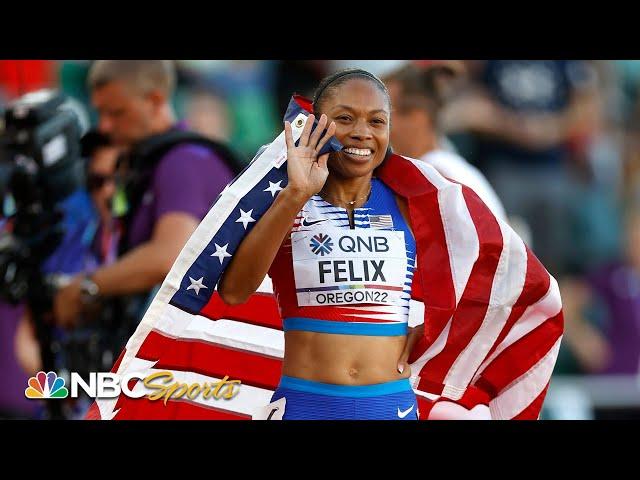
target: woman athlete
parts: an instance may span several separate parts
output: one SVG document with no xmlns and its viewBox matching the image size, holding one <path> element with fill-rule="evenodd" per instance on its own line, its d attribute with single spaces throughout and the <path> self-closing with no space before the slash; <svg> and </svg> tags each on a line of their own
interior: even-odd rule
<svg viewBox="0 0 640 480">
<path fill-rule="evenodd" d="M 358 69 L 339 72 L 325 79 L 319 86 L 313 101 L 314 112 L 320 118 L 313 132 L 314 115 L 309 116 L 298 143 L 294 144 L 291 123 L 285 122 L 288 183 L 240 245 L 217 288 L 224 302 L 231 305 L 244 303 L 256 290 L 267 273 L 271 276 L 283 321 L 285 344 L 282 378 L 271 402 L 284 399 L 284 419 L 378 419 L 417 420 L 417 402 L 409 381 L 411 373 L 407 360 L 414 343 L 423 333 L 423 326 L 408 329 L 408 315 L 416 250 L 406 203 L 375 176 L 375 170 L 385 160 L 389 147 L 391 105 L 387 89 L 376 76 Z M 318 152 L 333 135 L 344 146 L 341 151 L 319 156 Z"/>
</svg>

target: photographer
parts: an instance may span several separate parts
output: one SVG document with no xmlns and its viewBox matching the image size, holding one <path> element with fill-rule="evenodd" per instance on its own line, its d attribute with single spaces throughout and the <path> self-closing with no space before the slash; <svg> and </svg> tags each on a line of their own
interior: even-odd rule
<svg viewBox="0 0 640 480">
<path fill-rule="evenodd" d="M 98 266 L 111 263 L 115 260 L 120 232 L 120 227 L 112 212 L 112 204 L 116 189 L 115 176 L 117 162 L 120 150 L 117 146 L 111 145 L 108 138 L 96 131 L 90 131 L 81 140 L 82 155 L 87 161 L 86 190 L 78 192 L 71 197 L 77 205 L 82 205 L 81 209 L 70 210 L 70 213 L 87 212 L 77 224 L 80 228 L 68 230 L 68 239 L 48 261 L 49 269 L 61 268 L 66 274 L 76 274 L 80 271 L 87 272 L 95 270 Z M 15 350 L 16 358 L 22 369 L 31 376 L 42 369 L 40 350 L 28 309 L 17 326 L 15 341 Z M 58 259 L 75 257 L 82 258 L 81 264 L 65 268 Z M 74 219 L 70 218 L 68 224 Z"/>
<path fill-rule="evenodd" d="M 46 371 L 66 369 L 63 332 L 52 327 L 51 303 L 53 289 L 78 272 L 94 267 L 98 261 L 91 254 L 91 240 L 99 221 L 90 196 L 83 187 L 85 168 L 80 153 L 81 119 L 83 112 L 67 97 L 54 90 L 40 90 L 27 93 L 6 106 L 0 131 L 0 196 L 2 203 L 0 230 L 0 365 L 10 386 L 0 394 L 0 416 L 33 416 L 38 408 L 43 415 L 47 409 L 48 418 L 63 418 L 63 405 L 59 403 L 45 405 L 25 399 L 24 387 L 27 378 L 20 367 L 18 356 L 23 354 L 30 370 L 40 367 Z M 30 341 L 23 341 L 22 329 L 17 327 L 24 315 L 30 317 L 33 326 Z M 18 352 L 13 348 L 17 329 L 18 333 Z"/>
<path fill-rule="evenodd" d="M 186 130 L 186 125 L 176 122 L 170 101 L 175 81 L 174 67 L 170 61 L 150 60 L 106 60 L 93 63 L 88 80 L 92 102 L 99 114 L 99 130 L 116 144 L 123 147 L 129 155 L 129 175 L 139 180 L 128 194 L 128 210 L 124 243 L 125 254 L 112 265 L 99 268 L 90 276 L 79 275 L 66 287 L 58 291 L 54 300 L 54 310 L 58 325 L 73 328 L 81 311 L 83 294 L 93 296 L 118 296 L 147 292 L 163 280 L 184 245 L 223 188 L 231 181 L 236 172 L 228 158 L 205 145 L 188 141 L 176 144 L 153 162 L 136 162 L 131 159 L 139 157 L 140 148 L 165 135 Z"/>
<path fill-rule="evenodd" d="M 118 146 L 112 144 L 109 138 L 96 130 L 91 130 L 82 139 L 82 156 L 88 159 L 88 163 L 86 187 L 90 193 L 100 220 L 100 224 L 96 233 L 93 246 L 101 264 L 110 264 L 116 260 L 119 242 L 122 232 L 121 222 L 114 215 L 114 202 L 116 191 L 116 171 L 121 150 Z"/>
</svg>

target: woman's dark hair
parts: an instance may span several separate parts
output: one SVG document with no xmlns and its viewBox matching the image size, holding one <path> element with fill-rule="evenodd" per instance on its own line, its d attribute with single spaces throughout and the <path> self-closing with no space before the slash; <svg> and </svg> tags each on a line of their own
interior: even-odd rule
<svg viewBox="0 0 640 480">
<path fill-rule="evenodd" d="M 385 95 L 387 102 L 390 108 L 390 99 L 388 91 L 383 82 L 376 76 L 364 70 L 363 69 L 346 69 L 338 71 L 324 78 L 320 83 L 314 94 L 313 103 L 314 112 L 321 110 L 320 106 L 327 97 L 334 93 L 339 86 L 350 80 L 357 79 L 363 79 L 372 82 Z"/>
</svg>

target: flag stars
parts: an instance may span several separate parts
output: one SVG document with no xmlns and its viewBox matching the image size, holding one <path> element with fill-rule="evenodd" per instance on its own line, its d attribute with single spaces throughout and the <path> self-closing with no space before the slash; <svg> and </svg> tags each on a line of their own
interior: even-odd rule
<svg viewBox="0 0 640 480">
<path fill-rule="evenodd" d="M 251 217 L 251 215 L 253 211 L 253 209 L 252 209 L 247 212 L 243 211 L 245 210 L 240 209 L 240 217 L 234 222 L 237 223 L 242 223 L 244 227 L 245 231 L 249 223 L 255 222 L 256 220 Z"/>
<path fill-rule="evenodd" d="M 272 196 L 272 198 L 275 197 L 275 194 L 284 188 L 280 186 L 282 182 L 282 180 L 275 183 L 269 181 L 269 187 L 263 190 L 265 192 L 270 192 Z"/>
<path fill-rule="evenodd" d="M 210 255 L 212 257 L 216 257 L 220 260 L 220 264 L 222 264 L 225 258 L 233 256 L 227 252 L 228 243 L 223 246 L 221 246 L 216 243 L 215 242 L 215 244 L 216 252 Z"/>
<path fill-rule="evenodd" d="M 202 283 L 204 277 L 200 277 L 200 279 L 196 280 L 191 277 L 188 278 L 191 282 L 190 286 L 185 290 L 194 290 L 197 296 L 199 293 L 200 289 L 205 288 L 203 289 L 207 289 L 209 288 Z"/>
</svg>

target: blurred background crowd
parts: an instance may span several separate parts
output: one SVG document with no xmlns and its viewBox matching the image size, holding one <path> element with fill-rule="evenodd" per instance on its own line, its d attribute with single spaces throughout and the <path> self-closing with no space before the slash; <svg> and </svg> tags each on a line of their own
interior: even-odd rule
<svg viewBox="0 0 640 480">
<path fill-rule="evenodd" d="M 437 78 L 435 102 L 430 119 L 435 125 L 440 148 L 458 154 L 484 175 L 502 203 L 510 223 L 560 283 L 565 315 L 565 335 L 542 417 L 560 419 L 640 418 L 640 60 L 598 61 L 550 60 L 432 61 L 363 60 L 359 61 L 291 61 L 179 60 L 174 62 L 177 74 L 174 92 L 170 100 L 177 118 L 204 137 L 227 144 L 246 161 L 282 130 L 282 118 L 293 92 L 310 97 L 321 78 L 343 67 L 361 67 L 393 82 L 393 73 L 409 64 L 420 70 L 438 69 L 445 74 Z M 100 122 L 86 82 L 92 61 L 0 61 L 0 111 L 23 94 L 43 88 L 55 88 L 67 94 L 85 132 Z M 7 379 L 0 394 L 0 417 L 35 418 L 43 415 L 41 408 L 24 398 L 25 381 L 40 368 L 30 324 L 10 305 L 0 307 L 0 373 Z M 92 211 L 100 226 L 96 238 L 98 263 L 115 262 L 119 254 L 108 242 L 117 242 L 118 228 L 110 223 L 119 214 L 118 185 L 114 178 L 118 149 L 96 138 L 84 138 L 83 153 L 90 158 L 86 187 L 96 208 Z M 78 329 L 77 337 L 63 343 L 66 354 L 72 356 L 74 346 L 93 341 Z M 104 348 L 104 365 L 114 363 L 113 352 Z M 94 341 L 93 350 L 104 347 Z"/>
</svg>

